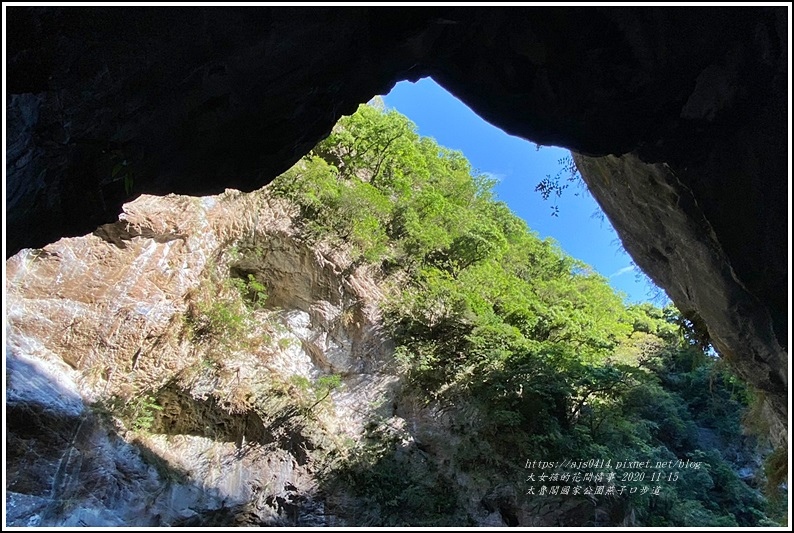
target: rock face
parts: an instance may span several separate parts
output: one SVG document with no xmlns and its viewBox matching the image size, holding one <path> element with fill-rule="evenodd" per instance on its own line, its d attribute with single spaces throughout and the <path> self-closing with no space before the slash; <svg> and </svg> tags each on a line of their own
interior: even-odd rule
<svg viewBox="0 0 794 533">
<path fill-rule="evenodd" d="M 295 208 L 260 191 L 249 195 L 230 190 L 217 197 L 142 196 L 126 206 L 120 220 L 81 238 L 64 238 L 40 250 L 24 250 L 7 261 L 7 525 L 15 526 L 69 527 L 240 526 L 333 526 L 383 524 L 367 492 L 371 487 L 349 487 L 344 460 L 379 434 L 399 464 L 399 475 L 426 482 L 435 479 L 461 510 L 444 517 L 450 523 L 493 526 L 579 524 L 600 511 L 590 500 L 548 498 L 530 505 L 518 497 L 524 471 L 497 479 L 456 470 L 454 456 L 471 441 L 455 426 L 478 418 L 475 406 L 439 407 L 402 388 L 392 342 L 383 332 L 378 306 L 389 285 L 350 261 L 344 250 L 305 242 L 291 221 Z M 339 387 L 323 387 L 322 381 L 337 376 Z"/>
<path fill-rule="evenodd" d="M 476 8 L 391 9 L 375 8 L 187 8 L 14 8 L 8 8 L 7 189 L 7 254 L 49 243 L 64 235 L 81 235 L 115 219 L 124 202 L 141 193 L 210 193 L 233 187 L 251 191 L 289 167 L 329 131 L 339 116 L 403 79 L 432 76 L 488 120 L 509 132 L 545 144 L 559 144 L 591 157 L 608 157 L 583 164 L 583 174 L 635 260 L 668 292 L 678 306 L 698 312 L 720 349 L 747 378 L 766 393 L 780 431 L 786 423 L 787 327 L 787 69 L 789 48 L 786 8 Z M 655 231 L 669 218 L 682 231 Z M 122 311 L 132 320 L 148 320 L 135 309 Z M 105 289 L 88 289 L 80 296 L 87 298 Z M 179 237 L 159 237 L 178 247 Z M 658 186 L 662 195 L 645 204 Z M 172 305 L 164 299 L 154 313 Z"/>
<path fill-rule="evenodd" d="M 339 522 L 317 497 L 316 472 L 325 455 L 339 446 L 344 437 L 357 437 L 376 408 L 361 408 L 389 396 L 394 377 L 384 369 L 391 344 L 381 336 L 375 304 L 381 293 L 363 269 L 349 269 L 340 252 L 311 250 L 292 234 L 288 207 L 284 203 L 230 192 L 221 197 L 142 197 L 127 206 L 120 222 L 101 227 L 94 235 L 60 240 L 42 250 L 26 250 L 8 261 L 8 437 L 8 524 L 45 526 L 270 525 L 333 525 Z M 242 272 L 250 273 L 275 289 L 265 308 L 247 309 L 221 281 Z M 341 376 L 342 388 L 324 401 L 315 401 L 311 418 L 298 400 L 312 401 L 310 382 L 332 373 Z M 196 305 L 219 323 L 200 323 L 202 314 L 191 315 Z M 240 212 L 257 213 L 248 219 L 234 216 Z"/>
<path fill-rule="evenodd" d="M 692 314 L 709 325 L 709 335 L 715 347 L 732 365 L 739 375 L 763 394 L 770 413 L 768 419 L 772 426 L 770 436 L 776 445 L 784 446 L 787 438 L 787 350 L 775 334 L 775 324 L 767 306 L 742 282 L 744 278 L 734 270 L 721 243 L 722 232 L 713 226 L 696 199 L 693 193 L 667 165 L 644 163 L 632 153 L 620 157 L 608 156 L 597 158 L 576 156 L 576 161 L 590 189 L 600 200 L 614 225 L 623 228 L 622 243 L 642 269 L 663 286 L 685 315 Z M 646 214 L 641 221 L 632 217 L 640 209 Z M 655 235 L 654 241 L 645 240 L 645 235 Z M 631 176 L 643 176 L 643 180 L 633 180 Z"/>
</svg>

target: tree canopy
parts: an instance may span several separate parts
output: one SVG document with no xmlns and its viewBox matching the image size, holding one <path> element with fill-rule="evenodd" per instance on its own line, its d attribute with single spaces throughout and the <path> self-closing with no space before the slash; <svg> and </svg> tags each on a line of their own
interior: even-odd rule
<svg viewBox="0 0 794 533">
<path fill-rule="evenodd" d="M 486 471 L 495 479 L 517 469 L 527 454 L 547 460 L 617 458 L 655 463 L 686 459 L 709 465 L 701 470 L 682 472 L 680 481 L 661 483 L 660 495 L 632 493 L 610 501 L 611 509 L 645 526 L 730 526 L 775 525 L 782 513 L 737 475 L 738 465 L 729 461 L 727 449 L 739 457 L 756 444 L 741 432 L 740 419 L 754 394 L 728 372 L 675 308 L 659 309 L 649 304 L 627 306 L 606 280 L 583 263 L 565 255 L 551 239 L 542 239 L 495 197 L 491 179 L 474 171 L 462 153 L 439 146 L 433 139 L 419 136 L 415 125 L 394 110 L 363 104 L 355 114 L 342 118 L 329 137 L 270 186 L 272 191 L 297 203 L 305 234 L 347 243 L 359 262 L 372 264 L 398 286 L 384 305 L 384 320 L 397 344 L 395 356 L 416 396 L 456 412 L 462 440 L 452 461 L 460 471 Z M 391 487 L 380 504 L 386 524 L 428 524 L 438 512 L 454 513 L 455 503 L 436 483 L 408 502 L 393 494 L 396 464 L 388 446 L 381 446 L 375 471 L 370 448 L 366 469 L 352 461 L 350 479 Z"/>
</svg>

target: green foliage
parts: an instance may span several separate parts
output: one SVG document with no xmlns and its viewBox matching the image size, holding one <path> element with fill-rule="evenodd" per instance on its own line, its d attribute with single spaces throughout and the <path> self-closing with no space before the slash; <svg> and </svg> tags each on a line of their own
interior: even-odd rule
<svg viewBox="0 0 794 533">
<path fill-rule="evenodd" d="M 257 280 L 255 275 L 248 273 L 246 279 L 238 278 L 233 278 L 230 280 L 233 285 L 239 292 L 250 308 L 255 309 L 264 308 L 268 296 L 266 286 Z"/>
<path fill-rule="evenodd" d="M 107 151 L 107 159 L 108 163 L 111 167 L 109 181 L 114 182 L 121 180 L 123 181 L 124 191 L 127 196 L 130 196 L 133 190 L 134 184 L 135 173 L 129 159 L 122 150 L 115 149 Z"/>
<path fill-rule="evenodd" d="M 299 375 L 294 375 L 290 377 L 290 383 L 294 388 L 295 398 L 298 405 L 305 414 L 310 414 L 313 409 L 325 401 L 331 394 L 334 390 L 339 389 L 342 385 L 341 375 L 336 374 L 322 376 L 316 379 L 313 384 L 307 377 Z"/>
<path fill-rule="evenodd" d="M 128 428 L 134 431 L 148 432 L 152 427 L 156 419 L 156 412 L 164 410 L 150 392 L 145 392 L 128 399 L 125 399 L 119 396 L 113 396 L 109 399 L 100 401 L 92 406 L 98 412 L 123 420 Z"/>
<path fill-rule="evenodd" d="M 248 338 L 254 329 L 253 312 L 265 307 L 268 298 L 266 286 L 250 273 L 246 273 L 224 277 L 211 266 L 213 270 L 207 283 L 196 289 L 190 300 L 190 304 L 184 319 L 191 340 L 208 348 L 212 351 L 226 352 L 232 350 L 251 347 L 256 340 L 260 341 L 269 340 L 267 336 L 257 339 Z M 232 255 L 239 255 L 239 251 L 233 250 Z"/>
<path fill-rule="evenodd" d="M 340 465 L 334 470 L 334 478 L 329 483 L 329 490 L 338 489 L 340 483 L 354 494 L 361 503 L 354 510 L 353 522 L 360 526 L 435 526 L 466 525 L 458 511 L 457 498 L 452 481 L 444 478 L 433 464 L 423 458 L 418 450 L 405 447 L 395 433 L 383 425 L 373 424 L 368 427 L 364 439 L 357 445 L 352 447 Z"/>
<path fill-rule="evenodd" d="M 201 304 L 199 309 L 200 317 L 194 322 L 196 337 L 200 339 L 210 338 L 224 344 L 234 344 L 236 340 L 243 336 L 246 330 L 246 317 L 244 309 L 236 302 L 232 300 L 218 300 Z"/>
<path fill-rule="evenodd" d="M 221 266 L 212 263 L 208 266 L 209 274 L 200 285 L 191 291 L 188 298 L 188 307 L 183 317 L 183 340 L 190 342 L 193 361 L 185 370 L 185 376 L 210 375 L 228 379 L 228 373 L 238 371 L 238 365 L 229 362 L 242 353 L 247 353 L 265 359 L 277 349 L 286 350 L 294 338 L 283 335 L 284 326 L 273 319 L 275 315 L 263 309 L 267 303 L 267 288 L 254 274 L 247 273 L 235 267 Z M 245 383 L 241 383 L 238 375 L 233 393 L 222 400 L 234 409 L 244 412 L 249 401 Z M 253 248 L 243 246 L 233 254 L 238 260 L 252 252 Z"/>
<path fill-rule="evenodd" d="M 151 429 L 155 419 L 155 411 L 162 411 L 163 407 L 158 404 L 156 399 L 151 395 L 148 394 L 137 397 L 129 402 L 126 410 L 131 421 L 131 426 L 133 430 L 147 431 Z"/>
<path fill-rule="evenodd" d="M 543 199 L 547 200 L 551 197 L 557 198 L 562 196 L 563 191 L 568 188 L 571 183 L 583 184 L 581 176 L 572 157 L 566 156 L 557 161 L 561 168 L 553 177 L 547 174 L 535 187 L 535 191 L 540 193 Z M 555 201 L 551 208 L 551 214 L 556 217 L 559 216 L 559 209 Z"/>
<path fill-rule="evenodd" d="M 302 393 L 306 393 L 311 387 L 311 383 L 309 379 L 303 376 L 299 375 L 294 375 L 290 377 L 290 383 L 296 387 Z"/>
<path fill-rule="evenodd" d="M 620 503 L 633 510 L 643 526 L 755 525 L 769 519 L 763 499 L 736 476 L 735 469 L 719 453 L 706 453 L 705 433 L 734 450 L 751 446 L 741 434 L 740 418 L 752 395 L 710 355 L 708 334 L 698 316 L 645 304 L 626 306 L 604 278 L 562 252 L 551 240 L 542 240 L 493 196 L 493 181 L 475 173 L 463 155 L 417 135 L 415 126 L 398 112 L 362 105 L 354 115 L 343 117 L 330 136 L 270 186 L 273 193 L 290 199 L 299 206 L 304 235 L 347 244 L 357 259 L 381 266 L 384 275 L 400 270 L 399 283 L 383 306 L 383 316 L 397 345 L 395 356 L 413 394 L 425 401 L 461 412 L 451 425 L 467 429 L 451 459 L 460 469 L 502 477 L 514 467 L 516 450 L 528 450 L 545 460 L 615 457 L 662 461 L 688 458 L 708 462 L 708 468 L 688 475 L 685 482 L 665 485 L 663 496 L 633 495 Z M 423 478 L 414 476 L 402 449 L 392 437 L 371 434 L 341 470 L 349 485 L 367 495 L 374 513 L 372 525 L 428 525 L 457 509 L 453 498 L 442 489 L 440 471 Z M 548 177 L 537 188 L 545 197 L 558 196 L 578 174 L 571 158 L 555 178 Z M 340 382 L 330 379 L 313 384 L 315 407 Z M 778 479 L 781 461 L 774 461 L 769 475 Z M 302 381 L 295 384 L 307 393 L 309 384 Z"/>
<path fill-rule="evenodd" d="M 314 386 L 316 395 L 319 398 L 325 398 L 328 394 L 342 385 L 341 376 L 337 374 L 322 376 L 317 379 Z"/>
</svg>

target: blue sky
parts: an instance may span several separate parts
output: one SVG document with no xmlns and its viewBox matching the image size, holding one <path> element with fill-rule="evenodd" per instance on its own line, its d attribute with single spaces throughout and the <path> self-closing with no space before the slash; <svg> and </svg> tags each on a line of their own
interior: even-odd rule
<svg viewBox="0 0 794 533">
<path fill-rule="evenodd" d="M 420 135 L 432 137 L 441 145 L 461 151 L 478 171 L 489 174 L 499 181 L 495 189 L 498 199 L 503 201 L 535 231 L 543 238 L 552 237 L 566 253 L 585 262 L 607 278 L 615 289 L 624 293 L 630 302 L 651 301 L 652 289 L 644 275 L 639 276 L 630 258 L 622 249 L 616 233 L 584 186 L 578 187 L 573 184 L 558 198 L 551 198 L 545 202 L 533 187 L 547 175 L 555 176 L 561 169 L 558 160 L 570 154 L 568 150 L 556 147 L 541 147 L 539 151 L 533 143 L 507 134 L 483 120 L 466 106 L 428 77 L 416 83 L 400 82 L 384 99 L 386 105 L 409 117 L 417 125 Z M 558 216 L 552 216 L 551 206 L 556 204 L 559 210 Z"/>
</svg>

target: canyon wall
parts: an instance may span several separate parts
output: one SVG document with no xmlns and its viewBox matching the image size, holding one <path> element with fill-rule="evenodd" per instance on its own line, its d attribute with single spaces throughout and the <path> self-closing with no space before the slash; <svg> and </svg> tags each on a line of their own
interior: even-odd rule
<svg viewBox="0 0 794 533">
<path fill-rule="evenodd" d="M 495 126 L 535 142 L 569 147 L 577 153 L 583 176 L 636 262 L 685 310 L 699 315 L 720 352 L 767 398 L 776 443 L 784 444 L 787 416 L 788 292 L 788 76 L 787 11 L 785 7 L 609 8 L 104 8 L 10 7 L 7 11 L 7 117 L 6 258 L 25 248 L 39 248 L 61 237 L 83 235 L 116 220 L 123 204 L 143 193 L 205 195 L 232 187 L 250 191 L 270 181 L 329 133 L 337 119 L 376 94 L 386 93 L 396 81 L 431 76 Z M 176 247 L 183 240 L 160 236 Z M 26 251 L 27 262 L 43 252 Z M 87 287 L 83 298 L 103 289 Z"/>
</svg>

